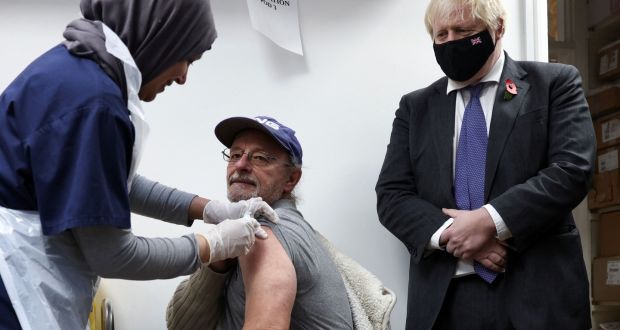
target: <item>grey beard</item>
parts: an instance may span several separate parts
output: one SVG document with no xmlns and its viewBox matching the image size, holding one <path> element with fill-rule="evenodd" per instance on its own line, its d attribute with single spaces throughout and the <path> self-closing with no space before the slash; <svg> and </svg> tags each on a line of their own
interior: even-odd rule
<svg viewBox="0 0 620 330">
<path fill-rule="evenodd" d="M 247 200 L 251 198 L 258 197 L 258 189 L 257 189 L 253 192 L 249 194 L 246 193 L 242 194 L 236 194 L 229 189 L 227 193 L 227 196 L 230 202 L 238 202 L 242 200 Z"/>
<path fill-rule="evenodd" d="M 251 198 L 258 197 L 258 193 L 260 190 L 260 183 L 254 178 L 248 175 L 240 175 L 237 171 L 228 179 L 228 183 L 227 196 L 230 202 L 237 202 L 242 200 L 246 200 Z M 243 179 L 251 181 L 255 184 L 255 190 L 250 193 L 245 191 L 241 193 L 236 191 L 230 187 L 230 182 L 236 180 L 240 180 L 238 179 Z"/>
</svg>

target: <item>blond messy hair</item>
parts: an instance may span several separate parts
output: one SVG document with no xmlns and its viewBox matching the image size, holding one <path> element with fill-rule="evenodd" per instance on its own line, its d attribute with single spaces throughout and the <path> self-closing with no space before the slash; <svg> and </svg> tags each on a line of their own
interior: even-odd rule
<svg viewBox="0 0 620 330">
<path fill-rule="evenodd" d="M 435 20 L 442 15 L 446 15 L 458 10 L 462 19 L 466 19 L 464 8 L 471 8 L 471 17 L 477 20 L 484 22 L 485 26 L 494 32 L 504 28 L 506 20 L 506 11 L 501 0 L 431 0 L 427 8 L 425 16 L 425 23 L 427 31 L 432 38 L 434 37 L 432 27 Z"/>
</svg>

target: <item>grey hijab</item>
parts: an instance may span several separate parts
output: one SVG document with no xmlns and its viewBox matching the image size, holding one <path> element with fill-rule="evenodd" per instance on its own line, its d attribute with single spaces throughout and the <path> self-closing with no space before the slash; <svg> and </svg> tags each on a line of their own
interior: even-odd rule
<svg viewBox="0 0 620 330">
<path fill-rule="evenodd" d="M 70 52 L 75 55 L 89 58 L 97 62 L 103 69 L 120 87 L 126 101 L 126 85 L 122 62 L 105 50 L 105 38 L 101 21 L 117 34 L 129 50 L 142 74 L 142 85 L 147 83 L 174 64 L 183 60 L 189 60 L 199 56 L 209 49 L 217 36 L 209 0 L 81 0 L 80 7 L 84 18 L 70 22 L 63 34 L 66 40 L 64 43 Z"/>
</svg>

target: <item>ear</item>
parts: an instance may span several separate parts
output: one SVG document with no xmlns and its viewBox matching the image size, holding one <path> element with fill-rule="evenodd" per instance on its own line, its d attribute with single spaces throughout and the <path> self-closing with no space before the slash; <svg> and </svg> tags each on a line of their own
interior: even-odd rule
<svg viewBox="0 0 620 330">
<path fill-rule="evenodd" d="M 499 24 L 498 28 L 495 32 L 495 38 L 496 42 L 502 38 L 505 32 L 504 21 L 504 20 L 500 18 L 499 20 Z"/>
<path fill-rule="evenodd" d="M 287 180 L 285 184 L 283 189 L 285 193 L 290 193 L 295 187 L 301 178 L 302 172 L 300 168 L 293 168 L 290 172 Z"/>
</svg>

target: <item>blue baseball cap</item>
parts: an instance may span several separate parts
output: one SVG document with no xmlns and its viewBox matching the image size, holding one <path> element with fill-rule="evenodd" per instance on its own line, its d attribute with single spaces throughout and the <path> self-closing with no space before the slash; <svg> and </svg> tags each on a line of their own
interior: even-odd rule
<svg viewBox="0 0 620 330">
<path fill-rule="evenodd" d="M 258 116 L 254 118 L 242 117 L 232 117 L 224 120 L 217 124 L 214 131 L 216 136 L 221 143 L 230 148 L 237 134 L 246 129 L 256 129 L 270 136 L 282 146 L 290 155 L 293 163 L 301 166 L 303 153 L 301 146 L 295 135 L 295 131 L 279 122 L 274 118 L 266 116 Z"/>
</svg>

